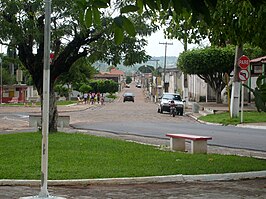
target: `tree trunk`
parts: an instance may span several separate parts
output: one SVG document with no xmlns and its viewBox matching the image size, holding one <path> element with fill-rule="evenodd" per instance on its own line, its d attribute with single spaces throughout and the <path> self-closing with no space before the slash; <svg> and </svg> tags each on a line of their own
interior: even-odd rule
<svg viewBox="0 0 266 199">
<path fill-rule="evenodd" d="M 55 93 L 52 87 L 50 88 L 49 105 L 49 132 L 57 132 L 57 127 L 58 115 L 58 111 L 56 102 L 56 98 Z"/>
<path fill-rule="evenodd" d="M 219 91 L 216 91 L 216 103 L 218 104 L 222 103 L 221 93 L 220 89 Z"/>
<path fill-rule="evenodd" d="M 57 132 L 57 128 L 58 112 L 57 108 L 55 92 L 54 91 L 53 84 L 50 85 L 49 103 L 49 110 L 46 111 L 49 111 L 49 132 Z M 40 92 L 41 97 L 41 112 L 43 112 L 43 94 L 41 89 L 40 91 L 37 87 L 38 91 L 39 94 Z"/>
<path fill-rule="evenodd" d="M 238 76 L 239 71 L 238 60 L 243 54 L 243 45 L 241 44 L 237 46 L 236 47 L 235 55 L 234 72 L 232 88 L 231 96 L 230 111 L 230 115 L 232 118 L 236 118 L 239 117 L 239 112 L 240 94 L 240 84 Z"/>
</svg>

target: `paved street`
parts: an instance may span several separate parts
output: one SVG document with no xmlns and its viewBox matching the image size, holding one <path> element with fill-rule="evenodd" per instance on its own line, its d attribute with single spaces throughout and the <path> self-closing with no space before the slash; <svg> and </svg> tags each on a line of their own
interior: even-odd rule
<svg viewBox="0 0 266 199">
<path fill-rule="evenodd" d="M 152 184 L 130 185 L 101 185 L 79 186 L 54 186 L 48 188 L 51 195 L 61 196 L 61 197 L 82 199 L 89 198 L 266 198 L 266 179 L 254 179 L 252 180 L 244 180 L 217 182 L 188 182 L 168 183 Z M 194 124 L 199 123 L 186 115 L 182 117 L 178 116 L 174 118 L 169 116 L 169 114 L 160 114 L 156 113 L 156 105 L 150 102 L 146 102 L 142 89 L 138 89 L 133 87 L 124 91 L 131 91 L 135 93 L 136 97 L 135 103 L 129 102 L 123 103 L 121 96 L 113 103 L 107 103 L 103 106 L 98 105 L 94 106 L 80 105 L 65 107 L 59 107 L 60 114 L 71 116 L 71 125 L 98 125 L 106 123 L 118 123 L 121 125 L 132 122 L 150 122 L 151 120 L 158 125 L 162 121 L 181 124 L 185 123 Z M 24 131 L 29 129 L 26 115 L 33 113 L 41 112 L 39 107 L 22 107 L 18 109 L 17 107 L 0 107 L 0 132 L 5 133 L 14 131 Z M 94 130 L 85 130 L 81 129 L 80 131 L 86 133 L 103 136 L 113 137 L 137 141 L 151 144 L 164 145 L 169 145 L 169 140 L 165 138 L 157 138 L 151 137 L 135 136 L 125 133 L 105 132 Z M 40 188 L 37 186 L 0 186 L 0 199 L 18 198 L 24 196 L 31 196 L 38 195 Z M 211 153 L 236 154 L 240 155 L 266 157 L 265 152 L 252 151 L 248 150 L 227 148 L 214 146 L 209 146 L 207 150 Z M 77 131 L 74 129 L 63 129 L 69 132 Z M 145 129 L 145 125 L 140 127 Z M 117 113 L 119 109 L 120 114 Z"/>
</svg>

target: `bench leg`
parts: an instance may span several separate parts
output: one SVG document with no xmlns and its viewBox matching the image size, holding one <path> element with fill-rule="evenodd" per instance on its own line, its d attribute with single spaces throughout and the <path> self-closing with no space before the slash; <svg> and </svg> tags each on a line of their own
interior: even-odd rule
<svg viewBox="0 0 266 199">
<path fill-rule="evenodd" d="M 172 150 L 181 151 L 185 151 L 185 139 L 179 138 L 170 138 L 170 149 Z"/>
<path fill-rule="evenodd" d="M 206 154 L 207 152 L 207 140 L 198 140 L 196 141 L 191 141 L 191 153 L 201 153 Z"/>
<path fill-rule="evenodd" d="M 60 121 L 60 122 L 58 121 L 60 123 L 60 127 L 62 130 L 64 126 L 64 122 L 62 121 Z"/>
</svg>

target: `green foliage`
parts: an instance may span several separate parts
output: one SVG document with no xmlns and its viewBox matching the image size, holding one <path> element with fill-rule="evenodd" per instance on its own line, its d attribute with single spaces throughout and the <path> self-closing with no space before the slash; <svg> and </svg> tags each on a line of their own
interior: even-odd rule
<svg viewBox="0 0 266 199">
<path fill-rule="evenodd" d="M 109 93 L 114 93 L 118 91 L 118 83 L 112 80 L 91 80 L 86 84 L 84 84 L 77 90 L 83 93 L 92 92 Z"/>
<path fill-rule="evenodd" d="M 223 88 L 224 88 L 226 84 L 224 80 L 226 73 L 230 74 L 234 67 L 234 49 L 229 46 L 224 48 L 212 47 L 207 48 L 203 49 L 196 49 L 189 51 L 184 52 L 179 56 L 178 61 L 178 66 L 184 73 L 191 74 L 196 74 L 207 83 L 211 86 L 211 87 L 216 93 L 216 100 L 219 104 L 221 101 L 221 92 Z"/>
<path fill-rule="evenodd" d="M 90 85 L 84 84 L 82 85 L 81 86 L 79 89 L 80 92 L 83 93 L 87 93 L 92 91 L 92 87 Z"/>
<path fill-rule="evenodd" d="M 212 44 L 220 45 L 224 45 L 228 43 L 236 45 L 241 45 L 245 43 L 251 43 L 256 46 L 258 46 L 265 49 L 265 45 L 263 41 L 265 41 L 265 35 L 266 30 L 263 28 L 266 24 L 265 19 L 266 14 L 265 12 L 266 4 L 264 0 L 256 4 L 248 0 L 239 1 L 223 0 L 217 1 L 216 9 L 210 9 L 211 16 L 212 22 L 209 27 L 211 33 L 209 38 Z"/>
<path fill-rule="evenodd" d="M 248 56 L 250 60 L 253 59 L 260 57 L 261 57 L 265 56 L 266 52 L 266 51 L 260 48 L 260 47 L 249 45 L 251 44 L 246 43 L 245 45 L 244 43 L 243 50 L 243 55 L 244 55 Z"/>
<path fill-rule="evenodd" d="M 147 0 L 123 1 L 119 0 L 113 3 L 115 6 L 120 8 L 120 14 L 114 18 L 112 25 L 112 30 L 116 44 L 121 44 L 124 39 L 125 33 L 132 36 L 136 35 L 136 30 L 135 26 L 132 21 L 128 16 L 133 13 L 137 13 L 140 15 L 147 12 L 151 15 L 151 13 L 155 13 L 158 11 L 164 10 L 167 14 L 168 18 L 175 18 L 174 14 L 177 13 L 179 15 L 191 13 L 192 18 L 191 19 L 192 22 L 195 22 L 203 18 L 205 22 L 210 23 L 210 8 L 215 8 L 217 1 L 210 1 L 198 0 L 197 2 L 193 1 L 180 1 L 182 0 L 174 1 L 169 1 L 153 0 L 145 1 Z M 108 0 L 104 1 L 100 0 L 91 1 L 87 4 L 85 0 L 83 0 L 79 4 L 81 8 L 85 9 L 84 16 L 80 17 L 82 19 L 82 23 L 86 24 L 87 29 L 93 25 L 93 24 L 97 26 L 101 25 L 100 21 L 95 19 L 95 13 L 99 13 L 100 8 L 107 8 L 112 2 Z"/>
<path fill-rule="evenodd" d="M 160 14 L 159 16 L 159 20 L 160 20 L 162 24 L 166 25 L 164 32 L 168 39 L 177 39 L 183 43 L 184 47 L 184 51 L 186 51 L 188 47 L 187 46 L 188 44 L 195 43 L 199 44 L 200 42 L 208 36 L 208 26 L 207 26 L 205 21 L 199 20 L 194 21 L 193 15 L 188 11 L 184 11 L 176 13 L 177 12 L 172 12 L 171 15 L 170 15 L 163 10 Z"/>
<path fill-rule="evenodd" d="M 147 65 L 142 65 L 144 66 L 141 66 L 137 69 L 142 73 L 151 73 L 155 70 L 153 66 Z"/>
<path fill-rule="evenodd" d="M 83 57 L 72 63 L 74 64 L 70 67 L 69 72 L 66 72 L 60 75 L 56 82 L 58 84 L 67 85 L 71 85 L 75 88 L 73 89 L 77 89 L 83 84 L 87 84 L 90 78 L 91 79 L 95 73 L 95 69 L 90 62 L 88 58 L 84 57 Z"/>
<path fill-rule="evenodd" d="M 116 99 L 118 97 L 112 93 L 111 94 L 107 94 L 106 96 L 107 98 Z"/>
<path fill-rule="evenodd" d="M 256 107 L 259 112 L 263 111 L 266 112 L 266 76 L 264 75 L 260 75 L 257 80 L 256 83 L 257 87 L 254 89 L 253 89 L 248 86 L 244 84 L 243 86 L 244 86 L 250 90 L 253 94 L 255 98 L 255 103 Z"/>
<path fill-rule="evenodd" d="M 126 84 L 130 84 L 132 81 L 132 80 L 131 76 L 126 76 Z"/>
<path fill-rule="evenodd" d="M 184 52 L 179 56 L 178 63 L 178 67 L 184 72 L 188 74 L 195 74 L 203 76 L 204 75 L 209 75 L 211 76 L 216 73 L 226 73 L 231 74 L 229 73 L 233 70 L 234 60 L 234 49 L 231 47 L 222 48 L 216 47 L 207 47 L 209 48 L 200 49 L 196 49 L 189 51 Z"/>
<path fill-rule="evenodd" d="M 104 87 L 106 92 L 113 93 L 117 92 L 118 91 L 118 87 L 119 87 L 118 83 L 112 80 L 105 80 L 104 83 Z"/>
<path fill-rule="evenodd" d="M 16 79 L 14 75 L 12 76 L 9 71 L 5 68 L 2 68 L 2 81 L 3 85 L 11 85 L 16 83 Z"/>
<path fill-rule="evenodd" d="M 119 87 L 118 83 L 112 80 L 106 80 L 105 82 L 105 86 L 107 91 L 112 94 L 113 93 L 117 92 Z"/>
<path fill-rule="evenodd" d="M 229 112 L 224 112 L 222 113 L 210 114 L 206 116 L 202 116 L 198 119 L 208 122 L 215 123 L 219 123 L 225 125 L 236 125 L 241 123 L 241 118 L 231 118 Z M 262 112 L 258 112 L 254 111 L 252 112 L 244 111 L 243 115 L 244 123 L 264 122 L 266 122 L 266 113 Z"/>
<path fill-rule="evenodd" d="M 232 44 L 237 45 L 247 43 L 251 43 L 255 46 L 259 46 L 264 50 L 266 45 L 264 43 L 266 36 L 265 23 L 266 11 L 265 13 L 266 5 L 266 1 L 251 1 L 247 0 L 237 1 L 226 0 L 206 1 L 183 1 L 172 1 L 173 5 L 169 5 L 167 1 L 161 10 L 160 15 L 154 15 L 156 21 L 158 17 L 162 24 L 167 25 L 165 32 L 168 38 L 176 38 L 183 41 L 185 51 L 187 48 L 187 43 L 197 43 L 201 41 L 201 39 L 208 38 L 212 45 L 225 46 L 228 44 Z"/>
<path fill-rule="evenodd" d="M 8 57 L 6 56 L 4 56 L 0 54 L 1 60 L 1 64 L 0 62 L 2 69 L 2 81 L 3 85 L 11 85 L 16 83 L 16 79 L 14 75 L 11 75 L 8 69 L 9 65 L 8 67 L 9 62 L 8 61 Z"/>
<path fill-rule="evenodd" d="M 63 85 L 61 84 L 57 84 L 54 89 L 54 91 L 58 93 L 58 95 L 67 97 L 69 93 L 69 89 Z"/>
</svg>

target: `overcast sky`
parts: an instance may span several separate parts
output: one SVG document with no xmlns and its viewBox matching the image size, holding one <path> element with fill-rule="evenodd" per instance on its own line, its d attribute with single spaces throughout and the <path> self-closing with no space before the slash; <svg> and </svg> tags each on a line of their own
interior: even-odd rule
<svg viewBox="0 0 266 199">
<path fill-rule="evenodd" d="M 165 45 L 158 43 L 173 43 L 173 45 L 167 45 L 166 56 L 174 56 L 178 57 L 180 53 L 182 53 L 184 49 L 183 44 L 179 41 L 176 39 L 172 40 L 166 39 L 164 37 L 163 31 L 162 29 L 154 33 L 149 37 L 148 38 L 148 45 L 145 49 L 148 55 L 149 54 L 151 56 L 157 56 L 155 57 L 165 56 Z M 197 47 L 199 45 L 189 44 L 188 47 L 188 49 L 192 49 Z M 203 42 L 206 44 L 209 42 Z"/>
<path fill-rule="evenodd" d="M 154 56 L 158 57 L 163 56 L 165 55 L 165 45 L 158 43 L 173 43 L 173 45 L 167 45 L 166 55 L 168 56 L 178 56 L 183 50 L 183 45 L 177 39 L 173 40 L 165 39 L 164 37 L 163 30 L 160 30 L 155 33 L 154 33 L 149 37 L 148 38 L 148 45 L 145 49 L 148 55 L 149 54 L 150 56 Z"/>
</svg>

